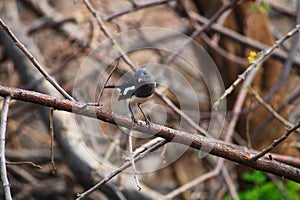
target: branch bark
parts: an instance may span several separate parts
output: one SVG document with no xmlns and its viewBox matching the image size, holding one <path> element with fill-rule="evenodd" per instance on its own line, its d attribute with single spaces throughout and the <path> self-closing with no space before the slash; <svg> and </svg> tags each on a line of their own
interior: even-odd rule
<svg viewBox="0 0 300 200">
<path fill-rule="evenodd" d="M 210 154 L 230 160 L 255 169 L 271 173 L 300 183 L 300 169 L 285 164 L 272 159 L 272 160 L 264 157 L 259 159 L 256 161 L 252 161 L 251 158 L 254 154 L 248 149 L 244 148 L 244 150 L 238 149 L 233 145 L 227 144 L 219 140 L 204 137 L 200 135 L 193 135 L 187 132 L 186 132 L 155 124 L 150 128 L 139 120 L 137 124 L 133 128 L 132 120 L 129 118 L 112 112 L 102 107 L 88 106 L 84 103 L 74 102 L 64 99 L 62 99 L 39 93 L 15 88 L 0 86 L 0 96 L 6 96 L 10 95 L 13 99 L 29 102 L 43 106 L 52 107 L 57 110 L 61 110 L 92 118 L 96 118 L 102 121 L 128 128 L 132 128 L 134 130 L 164 138 L 168 141 L 187 145 L 195 149 L 202 150 L 211 149 Z"/>
</svg>

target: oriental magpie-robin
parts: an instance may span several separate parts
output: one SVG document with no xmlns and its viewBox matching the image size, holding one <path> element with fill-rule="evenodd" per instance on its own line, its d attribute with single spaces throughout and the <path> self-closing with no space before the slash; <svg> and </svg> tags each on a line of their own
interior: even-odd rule
<svg viewBox="0 0 300 200">
<path fill-rule="evenodd" d="M 138 123 L 133 113 L 131 106 L 133 104 L 137 104 L 138 107 L 142 113 L 144 117 L 146 124 L 150 126 L 150 122 L 141 108 L 141 104 L 150 99 L 156 87 L 156 83 L 154 78 L 152 74 L 146 69 L 144 68 L 139 68 L 141 69 L 137 69 L 133 77 L 127 81 L 126 81 L 119 85 L 108 85 L 103 88 L 118 88 L 120 91 L 118 100 L 124 100 L 128 99 L 129 101 L 128 107 L 131 114 L 131 117 L 134 123 Z"/>
</svg>

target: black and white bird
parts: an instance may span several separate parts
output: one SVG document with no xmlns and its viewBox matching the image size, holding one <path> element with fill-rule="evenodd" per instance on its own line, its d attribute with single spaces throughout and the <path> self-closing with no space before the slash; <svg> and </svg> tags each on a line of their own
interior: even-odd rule
<svg viewBox="0 0 300 200">
<path fill-rule="evenodd" d="M 108 85 L 103 88 L 116 88 L 120 90 L 119 96 L 118 100 L 129 100 L 129 102 L 128 107 L 131 114 L 131 117 L 134 123 L 138 123 L 134 115 L 132 110 L 131 105 L 136 104 L 142 113 L 144 117 L 146 124 L 150 126 L 150 122 L 148 118 L 147 118 L 140 105 L 150 99 L 155 90 L 156 86 L 157 85 L 153 76 L 147 69 L 143 68 L 138 68 L 140 69 L 137 69 L 133 77 L 127 81 L 126 81 L 119 85 Z"/>
</svg>

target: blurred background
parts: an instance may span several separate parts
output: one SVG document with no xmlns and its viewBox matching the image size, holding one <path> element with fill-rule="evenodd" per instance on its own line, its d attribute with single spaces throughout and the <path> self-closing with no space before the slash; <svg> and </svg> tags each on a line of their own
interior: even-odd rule
<svg viewBox="0 0 300 200">
<path fill-rule="evenodd" d="M 192 122 L 188 122 L 157 95 L 142 107 L 153 123 L 164 125 L 196 134 L 202 134 L 192 124 L 209 130 L 212 136 L 222 140 L 226 139 L 226 129 L 232 118 L 237 95 L 242 88 L 238 85 L 219 111 L 213 110 L 212 105 L 217 98 L 250 64 L 248 58 L 251 52 L 260 52 L 272 45 L 300 22 L 300 6 L 297 0 L 226 1 L 180 0 L 127 0 L 90 0 L 91 4 L 103 21 L 104 25 L 109 33 L 118 37 L 118 33 L 123 32 L 123 38 L 117 41 L 123 46 L 141 44 L 136 41 L 157 44 L 157 48 L 141 49 L 126 53 L 135 66 L 148 68 L 153 74 L 160 85 L 157 89 L 159 93 L 170 100 L 175 107 L 182 110 Z M 77 194 L 86 190 L 128 160 L 128 131 L 113 125 L 70 114 L 54 111 L 55 121 L 55 138 L 54 149 L 55 171 L 51 162 L 49 127 L 49 109 L 32 104 L 18 101 L 11 101 L 6 138 L 6 154 L 8 175 L 14 199 L 75 199 Z M 0 0 L 0 16 L 17 37 L 59 84 L 79 101 L 88 102 L 97 102 L 100 90 L 112 69 L 115 63 L 110 54 L 114 47 L 83 1 L 75 0 L 44 0 Z M 143 187 L 141 193 L 136 190 L 131 168 L 86 198 L 88 199 L 289 199 L 299 199 L 300 185 L 272 175 L 250 169 L 236 164 L 210 155 L 200 159 L 198 152 L 178 144 L 168 144 L 137 164 L 138 171 L 148 172 L 138 175 Z M 275 109 L 280 109 L 280 115 L 294 124 L 299 120 L 299 80 L 300 67 L 298 34 L 277 49 L 260 68 L 250 86 Z M 245 101 L 233 134 L 226 142 L 261 150 L 285 132 L 286 126 L 277 120 L 249 94 Z M 58 93 L 48 84 L 1 28 L 0 35 L 0 85 L 33 90 L 59 97 Z M 272 151 L 285 159 L 299 158 L 299 136 L 292 134 L 287 140 Z M 100 105 L 117 113 L 129 116 L 126 103 L 117 101 L 117 91 L 105 90 L 101 98 Z M 170 61 L 173 52 L 158 48 L 171 44 L 169 50 L 175 51 L 184 41 L 184 37 L 178 40 L 179 33 L 188 36 L 193 36 L 193 44 L 198 43 L 201 47 L 183 46 L 183 51 L 194 59 L 176 57 Z M 132 68 L 122 59 L 110 78 L 108 84 L 113 84 L 132 76 Z M 154 137 L 134 132 L 134 149 L 154 139 Z M 146 27 L 167 28 L 173 31 L 136 31 L 135 39 L 129 30 Z M 213 23 L 198 35 L 197 32 L 209 22 Z M 218 67 L 219 75 L 215 76 L 214 67 Z M 209 126 L 212 121 L 216 124 L 211 130 Z M 136 116 L 142 120 L 142 115 L 137 111 Z M 217 165 L 221 165 L 222 170 L 218 171 Z M 209 93 L 212 88 L 215 94 Z M 3 189 L 0 196 L 4 197 Z"/>
</svg>

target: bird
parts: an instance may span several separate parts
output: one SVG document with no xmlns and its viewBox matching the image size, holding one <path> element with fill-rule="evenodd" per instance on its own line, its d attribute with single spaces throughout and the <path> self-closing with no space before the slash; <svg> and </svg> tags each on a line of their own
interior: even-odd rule
<svg viewBox="0 0 300 200">
<path fill-rule="evenodd" d="M 150 121 L 146 116 L 141 107 L 141 104 L 151 99 L 157 85 L 157 84 L 152 74 L 145 68 L 138 68 L 135 73 L 133 77 L 127 81 L 126 81 L 119 85 L 107 85 L 103 87 L 106 88 L 115 88 L 119 89 L 119 94 L 118 101 L 123 100 L 128 100 L 128 107 L 131 114 L 131 117 L 134 124 L 136 124 L 137 120 L 134 115 L 132 109 L 131 105 L 137 104 L 137 105 L 144 117 L 146 123 L 150 128 Z"/>
</svg>

